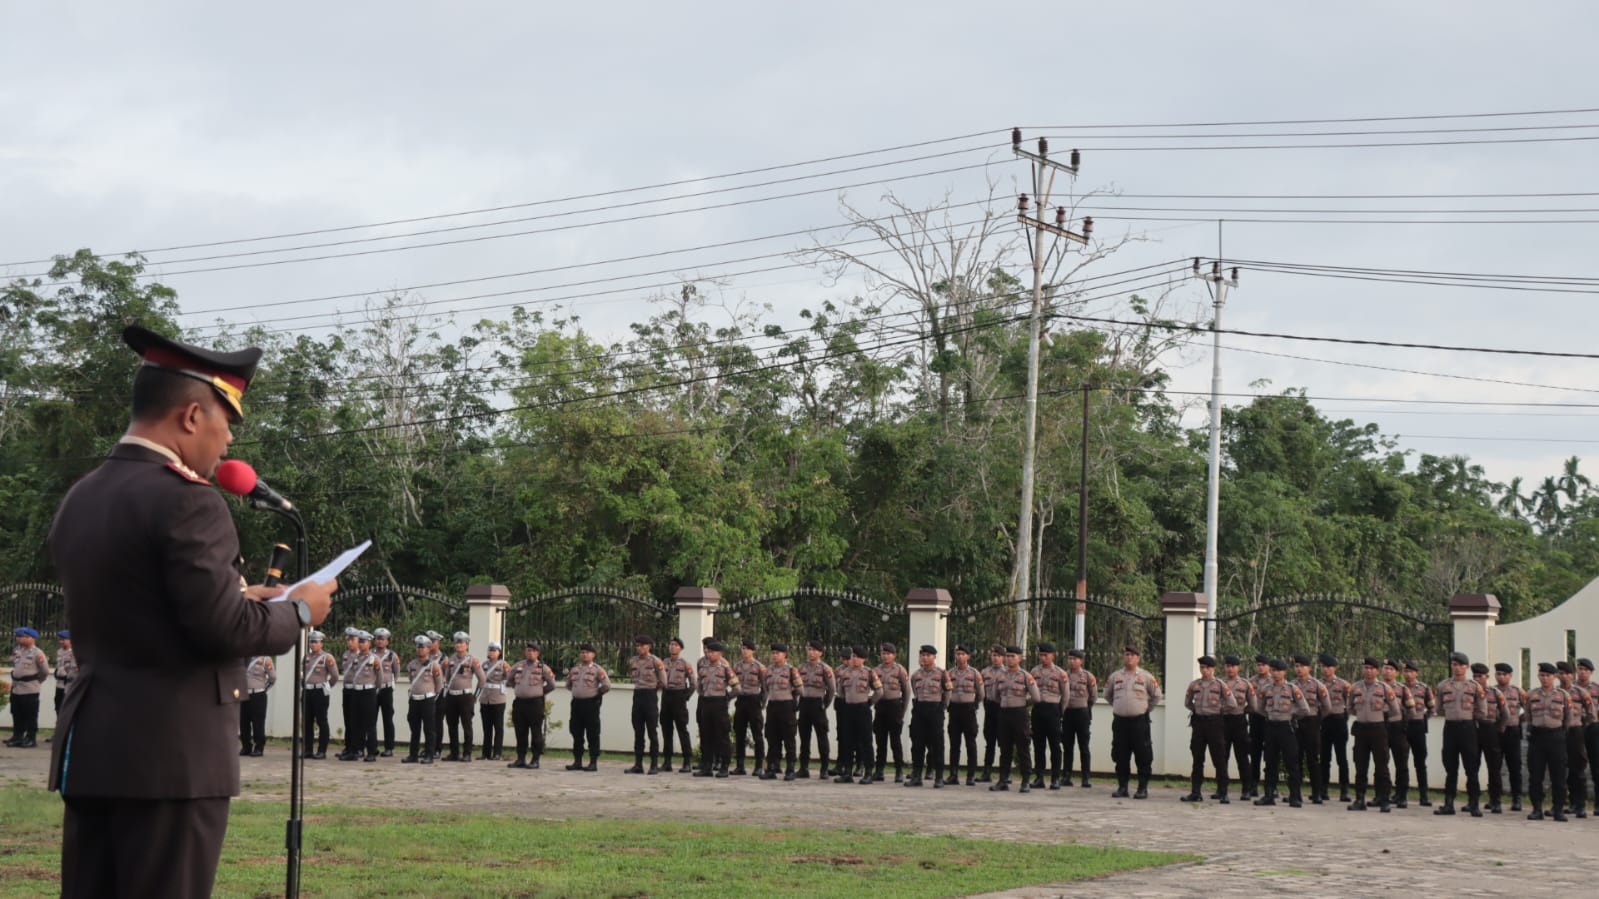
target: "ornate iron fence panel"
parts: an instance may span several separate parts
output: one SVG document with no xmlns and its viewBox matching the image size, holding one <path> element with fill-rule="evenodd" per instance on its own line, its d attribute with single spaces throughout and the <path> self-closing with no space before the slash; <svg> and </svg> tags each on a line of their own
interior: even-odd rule
<svg viewBox="0 0 1599 899">
<path fill-rule="evenodd" d="M 391 647 L 405 655 L 412 651 L 411 638 L 428 630 L 433 630 L 448 636 L 468 628 L 468 611 L 465 599 L 418 587 L 384 584 L 341 590 L 335 594 L 332 609 L 320 628 L 333 644 L 342 645 L 342 633 L 349 626 L 370 631 L 379 627 L 387 628 L 394 634 Z"/>
<path fill-rule="evenodd" d="M 755 643 L 763 659 L 771 643 L 788 643 L 792 660 L 803 660 L 805 644 L 816 639 L 824 645 L 824 659 L 830 664 L 837 663 L 852 645 L 866 648 L 869 663 L 875 663 L 878 646 L 888 641 L 899 646 L 901 663 L 914 668 L 914 657 L 906 664 L 909 621 L 903 602 L 877 599 L 860 592 L 809 588 L 740 597 L 723 604 L 715 614 L 714 634 L 727 644 L 727 657 L 737 659 L 739 643 L 747 638 Z"/>
<path fill-rule="evenodd" d="M 1447 617 L 1437 618 L 1363 597 L 1334 594 L 1300 594 L 1266 600 L 1256 607 L 1227 611 L 1216 618 L 1216 645 L 1218 654 L 1233 654 L 1252 662 L 1253 655 L 1265 654 L 1290 660 L 1295 653 L 1314 657 L 1325 652 L 1338 657 L 1345 679 L 1357 679 L 1359 661 L 1368 655 L 1384 658 L 1417 660 L 1423 681 L 1435 682 L 1448 676 L 1447 655 L 1452 651 L 1453 627 Z M 1319 675 L 1319 665 L 1312 670 Z"/>
<path fill-rule="evenodd" d="M 616 680 L 626 681 L 627 660 L 635 651 L 634 638 L 640 634 L 650 635 L 656 643 L 656 653 L 664 657 L 667 643 L 677 625 L 676 605 L 642 593 L 617 588 L 580 587 L 540 594 L 511 604 L 504 610 L 507 657 L 513 660 L 521 658 L 523 642 L 531 639 L 540 642 L 542 659 L 560 676 L 579 661 L 579 646 L 591 642 L 596 647 L 596 661 Z"/>
<path fill-rule="evenodd" d="M 1165 620 L 1155 605 L 1149 613 L 1113 601 L 1092 597 L 1079 601 L 1072 592 L 1044 590 L 1024 599 L 1002 598 L 971 604 L 956 603 L 949 612 L 948 635 L 952 645 L 959 643 L 973 647 L 975 664 L 988 665 L 988 646 L 1013 643 L 1017 606 L 1028 606 L 1030 636 L 1024 666 L 1037 665 L 1037 645 L 1041 642 L 1053 643 L 1058 650 L 1057 664 L 1064 666 L 1064 654 L 1074 643 L 1076 606 L 1081 602 L 1085 611 L 1085 667 L 1101 678 L 1123 665 L 1123 650 L 1128 644 L 1140 647 L 1142 667 L 1160 676 L 1165 684 Z"/>
<path fill-rule="evenodd" d="M 53 656 L 57 632 L 68 627 L 63 591 L 58 585 L 37 582 L 0 585 L 0 628 L 8 640 L 14 629 L 25 626 L 32 627 L 40 633 L 40 645 Z"/>
</svg>

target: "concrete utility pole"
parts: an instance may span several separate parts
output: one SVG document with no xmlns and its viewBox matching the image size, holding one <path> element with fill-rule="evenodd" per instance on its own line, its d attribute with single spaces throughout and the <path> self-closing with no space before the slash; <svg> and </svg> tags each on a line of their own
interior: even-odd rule
<svg viewBox="0 0 1599 899">
<path fill-rule="evenodd" d="M 1238 268 L 1232 268 L 1230 277 L 1223 277 L 1220 261 L 1214 261 L 1209 273 L 1200 272 L 1200 259 L 1194 257 L 1192 276 L 1214 284 L 1213 353 L 1213 370 L 1211 392 L 1209 435 L 1206 544 L 1203 587 L 1207 603 L 1207 616 L 1204 639 L 1205 653 L 1210 654 L 1215 652 L 1215 639 L 1219 569 L 1217 543 L 1219 511 L 1219 470 L 1221 407 L 1221 320 L 1227 289 L 1238 285 Z"/>
<path fill-rule="evenodd" d="M 1014 601 L 1031 596 L 1032 528 L 1040 342 L 1043 307 L 1044 275 L 1049 259 L 1061 245 L 1052 242 L 1046 255 L 1045 234 L 1086 245 L 1092 232 L 1092 219 L 1084 218 L 1082 234 L 1066 230 L 1066 207 L 1057 207 L 1053 225 L 1031 215 L 1032 202 L 1028 194 L 1021 194 L 1018 203 L 1018 221 L 1035 229 L 1030 247 L 1033 272 L 1033 295 L 1029 329 L 1027 390 L 1025 408 L 1025 427 L 1020 510 L 1015 561 L 1011 583 Z M 1049 206 L 1055 174 L 1063 172 L 1075 178 L 1079 168 L 1080 153 L 1073 149 L 1068 165 L 1049 158 L 1046 138 L 1039 138 L 1036 153 L 1023 148 L 1021 130 L 1012 130 L 1013 153 L 1032 162 L 1033 192 L 1040 215 Z M 1024 603 L 1017 606 L 1014 641 L 1025 649 L 1028 629 L 1028 611 Z"/>
</svg>

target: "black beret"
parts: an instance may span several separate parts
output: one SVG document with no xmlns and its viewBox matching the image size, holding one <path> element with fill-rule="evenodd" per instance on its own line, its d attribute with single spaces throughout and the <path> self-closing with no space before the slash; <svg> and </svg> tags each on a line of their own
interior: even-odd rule
<svg viewBox="0 0 1599 899">
<path fill-rule="evenodd" d="M 524 646 L 525 649 L 540 650 L 540 644 L 535 640 L 526 640 Z"/>
<path fill-rule="evenodd" d="M 711 643 L 716 642 L 716 637 L 712 636 L 707 636 L 702 639 L 702 645 L 708 647 Z"/>
<path fill-rule="evenodd" d="M 1129 644 L 1124 647 L 1123 652 L 1142 656 L 1139 647 Z"/>
<path fill-rule="evenodd" d="M 712 640 L 704 645 L 706 650 L 707 651 L 723 652 L 725 648 L 721 642 L 716 640 Z"/>
<path fill-rule="evenodd" d="M 957 644 L 954 650 L 957 653 L 962 653 L 970 655 L 971 651 L 970 647 L 965 644 Z"/>
<path fill-rule="evenodd" d="M 1477 662 L 1470 665 L 1471 671 L 1474 675 L 1484 675 L 1488 674 L 1490 669 L 1485 663 Z"/>
<path fill-rule="evenodd" d="M 654 646 L 654 641 L 650 636 L 641 634 L 634 637 L 634 643 L 637 645 L 643 645 Z"/>
<path fill-rule="evenodd" d="M 1375 668 L 1380 668 L 1384 665 L 1381 661 L 1374 657 L 1369 656 L 1364 658 L 1363 662 L 1364 666 Z"/>
<path fill-rule="evenodd" d="M 1269 667 L 1273 670 L 1285 671 L 1288 667 L 1286 662 L 1284 660 L 1273 658 L 1268 663 Z"/>
<path fill-rule="evenodd" d="M 1564 674 L 1575 674 L 1575 669 L 1569 661 L 1558 661 L 1556 664 L 1557 671 Z"/>
<path fill-rule="evenodd" d="M 772 652 L 782 652 L 787 653 L 789 650 L 788 644 L 779 642 L 780 643 L 773 643 L 770 648 Z"/>
<path fill-rule="evenodd" d="M 1067 652 L 1068 659 L 1069 658 L 1085 659 L 1087 657 L 1083 649 L 1073 648 Z"/>
<path fill-rule="evenodd" d="M 1495 668 L 1496 672 L 1510 674 L 1508 673 L 1513 673 L 1513 668 L 1509 663 L 1502 662 L 1496 663 Z"/>
<path fill-rule="evenodd" d="M 1557 673 L 1557 667 L 1555 664 L 1547 662 L 1541 662 L 1538 666 L 1538 672 L 1541 674 L 1547 674 L 1552 675 Z"/>
<path fill-rule="evenodd" d="M 825 651 L 825 646 L 821 641 L 813 639 L 807 642 L 808 648 L 817 650 L 818 651 Z"/>
<path fill-rule="evenodd" d="M 1270 657 L 1264 654 L 1257 654 L 1253 660 L 1258 664 L 1264 664 L 1269 665 L 1271 660 Z"/>
<path fill-rule="evenodd" d="M 1005 654 L 1014 654 L 1018 655 L 1022 654 L 1022 649 L 1016 645 L 1008 645 L 1005 649 Z"/>
<path fill-rule="evenodd" d="M 579 651 L 593 652 L 597 652 L 597 651 L 593 643 L 585 642 L 579 646 Z"/>
<path fill-rule="evenodd" d="M 1235 655 L 1228 655 L 1223 658 L 1224 665 L 1233 666 L 1237 666 L 1241 664 L 1241 661 L 1239 657 Z"/>
<path fill-rule="evenodd" d="M 861 645 L 855 645 L 851 647 L 851 652 L 854 657 L 858 657 L 866 660 L 868 657 L 866 650 Z"/>
<path fill-rule="evenodd" d="M 741 647 L 745 649 L 755 650 L 757 648 L 757 644 L 752 639 L 745 639 L 741 641 Z"/>
<path fill-rule="evenodd" d="M 1049 653 L 1054 654 L 1056 650 L 1053 644 L 1049 642 L 1041 642 L 1038 646 L 1038 653 Z"/>
<path fill-rule="evenodd" d="M 1293 658 L 1294 665 L 1303 665 L 1307 666 L 1311 664 L 1311 660 L 1309 656 L 1305 654 L 1296 654 Z"/>
<path fill-rule="evenodd" d="M 879 651 L 882 653 L 890 653 L 897 654 L 897 648 L 895 644 L 887 642 L 880 644 Z"/>
<path fill-rule="evenodd" d="M 1203 667 L 1216 667 L 1216 659 L 1212 656 L 1206 655 L 1198 658 L 1198 664 Z"/>
<path fill-rule="evenodd" d="M 1462 652 L 1453 652 L 1449 657 L 1449 662 L 1452 664 L 1470 664 L 1469 656 Z"/>
<path fill-rule="evenodd" d="M 681 648 L 686 646 L 686 644 L 680 636 L 674 635 L 668 643 L 675 644 Z"/>
<path fill-rule="evenodd" d="M 922 644 L 919 649 L 919 654 L 931 654 L 936 656 L 938 652 L 937 648 L 930 644 Z"/>
<path fill-rule="evenodd" d="M 1592 671 L 1594 670 L 1594 664 L 1589 658 L 1579 658 L 1576 663 L 1577 667 Z"/>
<path fill-rule="evenodd" d="M 1406 659 L 1402 664 L 1402 666 L 1395 666 L 1396 668 L 1401 667 L 1405 670 L 1414 671 L 1420 671 L 1419 665 L 1413 660 Z"/>
<path fill-rule="evenodd" d="M 1339 663 L 1336 657 L 1329 653 L 1322 653 L 1318 659 L 1319 663 L 1324 666 L 1337 666 Z"/>
<path fill-rule="evenodd" d="M 1003 655 L 1005 652 L 1005 646 L 996 643 L 991 646 L 990 651 L 993 654 L 999 654 Z"/>
</svg>

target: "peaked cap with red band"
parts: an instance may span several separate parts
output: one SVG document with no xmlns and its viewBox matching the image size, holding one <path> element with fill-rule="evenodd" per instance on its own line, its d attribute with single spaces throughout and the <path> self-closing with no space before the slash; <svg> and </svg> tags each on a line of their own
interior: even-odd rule
<svg viewBox="0 0 1599 899">
<path fill-rule="evenodd" d="M 127 345 L 141 356 L 145 365 L 170 371 L 205 382 L 214 388 L 238 420 L 243 418 L 242 397 L 252 378 L 263 352 L 259 347 L 230 352 L 213 351 L 186 344 L 167 338 L 139 325 L 130 325 L 123 330 L 123 338 Z"/>
</svg>

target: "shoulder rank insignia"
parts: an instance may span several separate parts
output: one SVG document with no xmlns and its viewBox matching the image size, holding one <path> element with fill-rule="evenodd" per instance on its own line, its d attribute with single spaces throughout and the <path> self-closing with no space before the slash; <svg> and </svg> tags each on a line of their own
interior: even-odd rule
<svg viewBox="0 0 1599 899">
<path fill-rule="evenodd" d="M 210 486 L 210 481 L 202 477 L 192 469 L 179 462 L 169 461 L 165 467 L 187 480 L 194 483 L 203 484 Z"/>
</svg>

